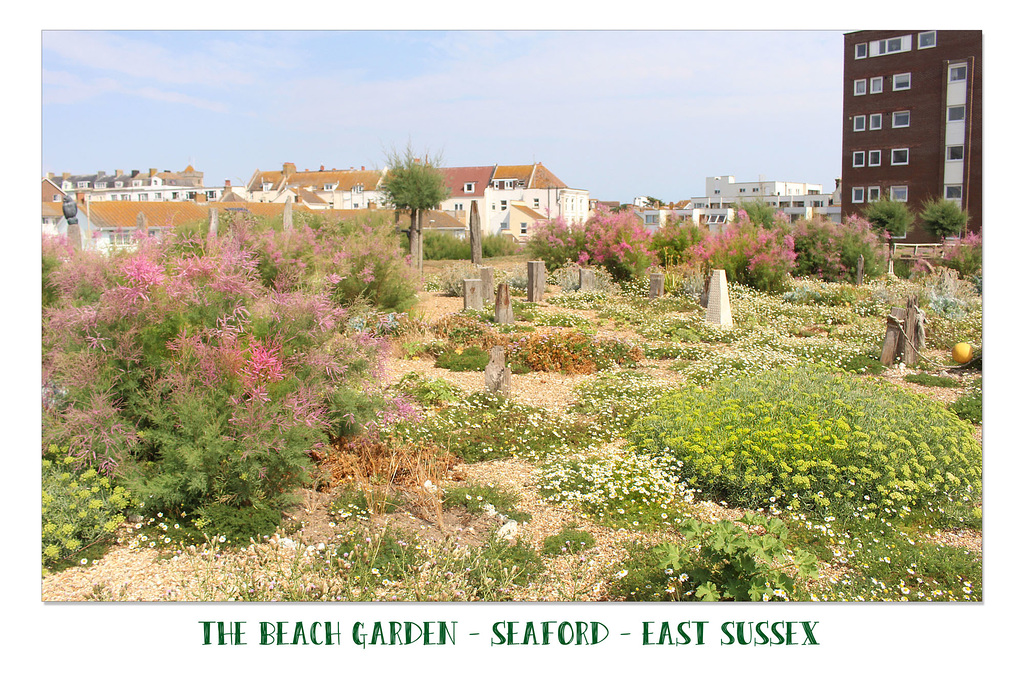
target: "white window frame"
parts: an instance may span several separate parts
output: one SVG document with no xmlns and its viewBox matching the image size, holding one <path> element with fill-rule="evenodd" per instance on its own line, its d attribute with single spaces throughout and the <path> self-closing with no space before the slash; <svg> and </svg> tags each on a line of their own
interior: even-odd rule
<svg viewBox="0 0 1024 683">
<path fill-rule="evenodd" d="M 852 167 L 857 168 L 864 167 L 866 160 L 866 155 L 864 151 L 854 151 L 852 157 Z M 858 156 L 859 158 L 859 164 L 858 161 Z"/>
<path fill-rule="evenodd" d="M 952 122 L 965 121 L 966 117 L 966 105 L 955 105 L 947 107 L 947 112 L 946 119 L 947 123 Z M 961 114 L 961 116 L 957 118 L 952 118 L 951 113 L 958 110 Z"/>
<path fill-rule="evenodd" d="M 533 200 L 533 208 L 538 209 L 540 208 L 540 198 L 536 196 Z"/>
<path fill-rule="evenodd" d="M 948 82 L 950 83 L 966 81 L 967 77 L 967 63 L 957 63 L 955 64 L 950 64 L 948 71 Z M 963 76 L 958 78 L 954 78 L 954 74 L 959 74 L 962 69 Z"/>
<path fill-rule="evenodd" d="M 876 167 L 881 166 L 881 150 L 869 150 L 867 159 L 869 167 Z"/>
<path fill-rule="evenodd" d="M 867 94 L 867 79 L 858 79 L 853 82 L 854 92 L 853 91 L 854 96 L 862 96 Z"/>
<path fill-rule="evenodd" d="M 475 190 L 475 182 L 466 182 L 464 184 L 463 191 L 466 193 L 473 193 Z"/>
<path fill-rule="evenodd" d="M 906 72 L 904 73 L 894 74 L 892 77 L 892 91 L 902 91 L 911 89 L 911 72 Z M 901 87 L 898 84 L 898 80 L 904 77 L 906 77 L 906 85 Z"/>
<path fill-rule="evenodd" d="M 891 200 L 904 203 L 908 201 L 908 186 L 892 186 L 890 189 L 890 198 Z"/>
<path fill-rule="evenodd" d="M 892 113 L 891 126 L 893 128 L 906 128 L 910 126 L 911 111 L 907 110 L 897 111 Z M 906 123 L 898 123 L 897 117 L 905 115 L 906 119 Z"/>
<path fill-rule="evenodd" d="M 918 43 L 917 50 L 934 48 L 937 44 L 937 35 L 936 31 L 929 31 L 925 32 L 918 33 Z M 930 37 L 930 44 L 924 44 L 926 37 Z"/>
<path fill-rule="evenodd" d="M 963 186 L 959 184 L 953 185 L 946 185 L 944 188 L 944 199 L 951 201 L 962 201 L 962 192 Z M 956 190 L 956 196 L 950 196 L 950 190 Z"/>
<path fill-rule="evenodd" d="M 881 188 L 878 186 L 872 186 L 867 188 L 867 201 L 869 202 L 878 201 L 881 196 Z"/>
<path fill-rule="evenodd" d="M 963 161 L 965 157 L 965 145 L 961 144 L 951 145 L 946 147 L 946 161 Z M 959 156 L 954 156 L 954 150 L 959 150 Z"/>
<path fill-rule="evenodd" d="M 884 90 L 884 77 L 872 77 L 870 80 L 870 94 L 881 94 Z"/>
<path fill-rule="evenodd" d="M 508 206 L 508 200 L 500 200 L 501 211 L 503 211 L 507 210 Z"/>
<path fill-rule="evenodd" d="M 868 48 L 868 43 L 860 43 L 855 45 L 854 54 L 854 59 L 863 59 L 867 58 L 869 53 Z"/>
<path fill-rule="evenodd" d="M 896 166 L 907 165 L 909 164 L 909 148 L 895 148 L 891 150 L 890 161 L 890 165 Z M 896 156 L 898 152 L 904 152 L 906 157 L 904 161 L 897 161 Z"/>
<path fill-rule="evenodd" d="M 869 115 L 869 130 L 880 130 L 882 127 L 882 123 L 883 119 L 881 113 L 877 113 Z"/>
<path fill-rule="evenodd" d="M 852 187 L 851 190 L 851 203 L 864 203 L 865 199 L 865 191 L 863 187 Z"/>
<path fill-rule="evenodd" d="M 857 115 L 853 117 L 853 132 L 862 132 L 866 130 L 866 115 Z"/>
</svg>

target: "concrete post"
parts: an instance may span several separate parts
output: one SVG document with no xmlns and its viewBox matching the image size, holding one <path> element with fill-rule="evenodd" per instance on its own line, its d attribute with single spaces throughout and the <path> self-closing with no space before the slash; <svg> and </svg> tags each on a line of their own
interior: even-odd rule
<svg viewBox="0 0 1024 683">
<path fill-rule="evenodd" d="M 489 305 L 493 304 L 495 300 L 494 279 L 494 267 L 479 267 L 479 273 L 482 284 L 482 298 L 485 305 Z"/>
<path fill-rule="evenodd" d="M 706 323 L 717 325 L 727 329 L 732 328 L 733 324 L 727 287 L 726 274 L 724 270 L 713 270 L 711 276 L 706 314 Z"/>
<path fill-rule="evenodd" d="M 464 279 L 463 284 L 464 310 L 483 310 L 482 289 L 482 283 L 480 279 Z"/>
<path fill-rule="evenodd" d="M 650 281 L 649 298 L 653 299 L 664 296 L 664 289 L 665 275 L 661 273 L 652 273 L 650 276 Z"/>
</svg>

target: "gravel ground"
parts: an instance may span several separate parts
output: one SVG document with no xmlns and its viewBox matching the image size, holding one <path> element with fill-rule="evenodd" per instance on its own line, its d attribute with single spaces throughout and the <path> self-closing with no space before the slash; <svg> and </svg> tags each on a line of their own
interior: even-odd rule
<svg viewBox="0 0 1024 683">
<path fill-rule="evenodd" d="M 533 517 L 519 527 L 521 535 L 539 549 L 544 539 L 571 524 L 594 535 L 597 546 L 577 555 L 566 554 L 546 560 L 544 573 L 532 585 L 518 589 L 513 599 L 531 601 L 607 600 L 608 596 L 602 579 L 608 568 L 625 558 L 628 545 L 633 541 L 656 542 L 662 538 L 657 534 L 613 529 L 597 525 L 571 509 L 547 503 L 538 496 L 535 466 L 517 459 L 458 465 L 454 477 L 477 483 L 493 483 L 520 496 L 519 508 Z M 87 566 L 75 567 L 42 578 L 42 600 L 47 601 L 114 600 L 133 601 L 178 600 L 196 580 L 196 557 L 174 556 L 163 560 L 157 552 L 133 542 L 130 528 L 124 528 L 117 544 L 103 557 Z M 573 388 L 588 377 L 529 372 L 512 378 L 512 399 L 552 411 L 563 411 L 571 404 Z M 468 392 L 483 390 L 482 373 L 454 372 L 433 367 L 433 360 L 395 358 L 390 365 L 390 382 L 396 381 L 409 371 L 428 377 L 442 377 Z M 427 322 L 462 308 L 462 299 L 424 293 L 414 314 Z M 897 369 L 886 371 L 885 378 L 914 392 L 945 402 L 954 401 L 965 389 L 924 387 L 904 381 L 907 371 Z M 957 530 L 934 533 L 930 538 L 940 544 L 981 552 L 981 533 L 972 531 Z M 641 368 L 656 378 L 673 384 L 679 376 L 668 368 L 673 361 L 646 360 Z M 709 503 L 700 504 L 707 521 L 738 518 L 744 512 Z M 228 570 L 227 556 L 209 556 L 202 559 L 207 578 Z M 306 500 L 304 510 L 312 515 L 319 504 Z M 824 579 L 837 573 L 825 564 L 820 568 Z"/>
</svg>

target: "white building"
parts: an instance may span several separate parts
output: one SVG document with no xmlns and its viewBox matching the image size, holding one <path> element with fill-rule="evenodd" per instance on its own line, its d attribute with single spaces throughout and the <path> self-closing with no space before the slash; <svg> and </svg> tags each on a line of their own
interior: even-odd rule
<svg viewBox="0 0 1024 683">
<path fill-rule="evenodd" d="M 818 184 L 783 181 L 770 181 L 736 182 L 734 176 L 714 176 L 706 178 L 705 196 L 692 198 L 693 209 L 703 215 L 716 217 L 708 222 L 720 221 L 726 209 L 735 208 L 737 204 L 758 201 L 777 208 L 788 216 L 791 221 L 816 215 L 823 215 L 838 221 L 840 212 L 838 191 L 824 195 L 822 185 Z"/>
<path fill-rule="evenodd" d="M 182 172 L 160 171 L 151 167 L 148 172 L 133 170 L 128 173 L 118 169 L 112 175 L 100 170 L 96 174 L 74 175 L 66 172 L 58 176 L 51 172 L 45 177 L 66 192 L 73 192 L 88 202 L 111 201 L 191 201 L 197 198 L 215 202 L 224 194 L 224 187 L 208 187 L 204 185 L 203 174 L 189 165 Z"/>
</svg>

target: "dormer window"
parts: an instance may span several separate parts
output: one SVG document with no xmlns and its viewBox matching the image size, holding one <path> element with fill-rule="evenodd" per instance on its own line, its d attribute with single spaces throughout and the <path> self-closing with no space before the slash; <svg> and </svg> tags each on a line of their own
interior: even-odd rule
<svg viewBox="0 0 1024 683">
<path fill-rule="evenodd" d="M 271 190 L 272 184 L 273 183 L 265 182 L 263 183 L 262 184 L 262 191 L 267 192 Z"/>
<path fill-rule="evenodd" d="M 80 189 L 84 189 L 88 188 L 89 183 L 86 181 L 79 181 L 77 184 L 77 188 Z"/>
<path fill-rule="evenodd" d="M 107 185 L 107 183 L 103 182 L 99 182 L 95 183 L 95 188 L 98 189 L 106 189 Z"/>
<path fill-rule="evenodd" d="M 121 181 L 117 181 L 114 183 L 114 187 L 117 188 L 122 188 L 123 186 L 123 182 Z"/>
<path fill-rule="evenodd" d="M 463 192 L 467 193 L 471 193 L 475 192 L 475 182 L 468 182 L 464 184 Z"/>
<path fill-rule="evenodd" d="M 361 183 L 354 186 L 352 191 L 356 193 L 361 193 L 364 191 L 364 187 Z"/>
<path fill-rule="evenodd" d="M 323 187 L 324 191 L 334 191 L 337 185 L 336 183 L 325 183 Z"/>
<path fill-rule="evenodd" d="M 132 187 L 141 187 L 143 183 L 142 184 L 142 180 L 133 180 L 132 183 Z"/>
</svg>

